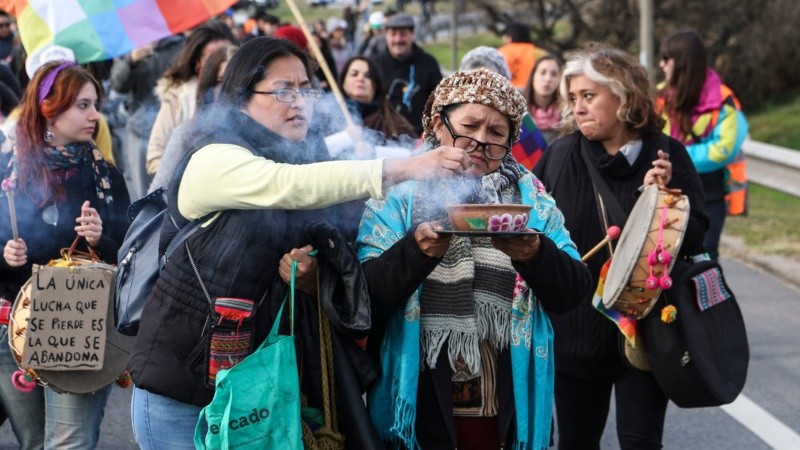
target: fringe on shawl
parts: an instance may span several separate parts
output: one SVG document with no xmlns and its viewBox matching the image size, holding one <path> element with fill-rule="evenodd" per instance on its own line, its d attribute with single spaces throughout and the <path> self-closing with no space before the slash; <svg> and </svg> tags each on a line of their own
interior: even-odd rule
<svg viewBox="0 0 800 450">
<path fill-rule="evenodd" d="M 417 443 L 414 424 L 415 426 L 416 415 L 415 406 L 397 396 L 394 401 L 393 409 L 394 413 L 394 421 L 392 426 L 389 431 L 389 436 L 380 436 L 387 449 L 415 449 L 419 447 Z"/>
<path fill-rule="evenodd" d="M 434 325 L 423 327 L 420 338 L 421 352 L 421 358 L 428 367 L 435 368 L 443 344 L 448 341 L 448 360 L 452 369 L 456 370 L 456 362 L 460 356 L 473 375 L 481 375 L 480 340 L 487 340 L 495 350 L 507 348 L 510 342 L 511 330 L 511 319 L 510 306 L 487 302 L 479 302 L 476 311 L 476 323 L 477 333 L 470 330 L 462 331 L 443 329 Z M 431 319 L 423 316 L 422 320 Z"/>
<path fill-rule="evenodd" d="M 534 448 L 531 443 L 527 442 L 519 442 L 515 441 L 513 445 L 513 450 L 547 450 L 551 447 L 547 446 L 546 446 L 538 448 Z"/>
</svg>

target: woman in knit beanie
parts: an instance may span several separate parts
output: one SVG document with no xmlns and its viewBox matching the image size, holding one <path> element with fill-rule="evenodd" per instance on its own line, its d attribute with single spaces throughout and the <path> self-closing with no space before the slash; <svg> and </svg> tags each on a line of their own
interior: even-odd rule
<svg viewBox="0 0 800 450">
<path fill-rule="evenodd" d="M 511 153 L 516 160 L 527 169 L 532 170 L 547 147 L 546 139 L 539 127 L 530 114 L 526 113 L 522 116 L 520 135 L 518 141 L 512 146 Z M 485 68 L 496 72 L 510 80 L 511 74 L 509 67 L 504 57 L 496 48 L 485 46 L 478 46 L 466 53 L 461 61 L 460 70 L 467 70 L 481 68 Z"/>
<path fill-rule="evenodd" d="M 553 388 L 552 332 L 547 312 L 565 312 L 579 303 L 589 292 L 589 276 L 563 225 L 563 217 L 540 183 L 510 155 L 510 147 L 518 138 L 526 101 L 504 76 L 484 68 L 457 72 L 443 79 L 430 97 L 423 113 L 424 142 L 428 148 L 455 147 L 468 151 L 472 165 L 459 179 L 406 182 L 389 191 L 385 200 L 368 202 L 356 243 L 370 290 L 373 326 L 367 349 L 383 368 L 370 394 L 369 407 L 374 426 L 388 448 L 463 449 L 509 448 L 542 449 L 549 447 Z M 532 207 L 524 232 L 511 237 L 456 235 L 447 232 L 445 205 L 458 203 L 522 203 Z"/>
</svg>

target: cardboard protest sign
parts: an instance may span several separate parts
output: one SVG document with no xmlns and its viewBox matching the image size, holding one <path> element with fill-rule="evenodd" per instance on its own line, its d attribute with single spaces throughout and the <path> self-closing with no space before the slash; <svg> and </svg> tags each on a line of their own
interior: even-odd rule
<svg viewBox="0 0 800 450">
<path fill-rule="evenodd" d="M 112 272 L 92 267 L 57 267 L 35 266 L 31 280 L 30 313 L 25 338 L 22 366 L 34 369 L 43 369 L 56 371 L 81 370 L 100 370 L 103 366 L 106 342 L 106 332 Z"/>
</svg>

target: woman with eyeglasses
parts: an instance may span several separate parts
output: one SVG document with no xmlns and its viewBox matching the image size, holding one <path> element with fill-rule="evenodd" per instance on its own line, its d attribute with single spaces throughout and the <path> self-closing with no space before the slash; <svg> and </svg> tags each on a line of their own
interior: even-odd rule
<svg viewBox="0 0 800 450">
<path fill-rule="evenodd" d="M 85 240 L 78 249 L 88 245 L 108 264 L 116 264 L 118 249 L 128 228 L 127 210 L 130 203 L 124 179 L 115 167 L 104 160 L 91 138 L 100 118 L 99 107 L 103 91 L 99 82 L 88 72 L 72 62 L 52 61 L 39 68 L 26 88 L 20 107 L 14 151 L 0 155 L 1 176 L 4 192 L 11 182 L 15 208 L 13 217 L 5 199 L 0 202 L 0 238 L 5 243 L 0 264 L 0 305 L 0 311 L 10 307 L 21 288 L 31 276 L 34 265 L 45 265 L 51 260 L 60 258 L 62 249 L 68 248 L 78 235 Z M 112 383 L 90 394 L 61 393 L 51 386 L 33 386 L 29 392 L 12 380 L 12 373 L 19 369 L 8 345 L 8 310 L 0 327 L 0 403 L 8 414 L 20 449 L 96 448 L 98 442 L 103 413 Z"/>
<path fill-rule="evenodd" d="M 191 448 L 199 412 L 214 398 L 216 373 L 234 365 L 266 339 L 287 291 L 293 262 L 297 261 L 295 325 L 303 368 L 301 389 L 310 410 L 322 408 L 319 374 L 319 349 L 317 299 L 337 287 L 359 285 L 361 279 L 357 261 L 336 230 L 322 222 L 336 212 L 325 208 L 345 201 L 372 196 L 382 198 L 387 187 L 408 179 L 456 176 L 469 165 L 465 150 L 447 146 L 409 159 L 317 162 L 328 158 L 321 136 L 308 133 L 319 91 L 311 88 L 311 72 L 307 55 L 287 40 L 264 37 L 250 40 L 228 61 L 217 101 L 197 119 L 186 158 L 179 164 L 169 190 L 169 207 L 162 234 L 162 250 L 183 225 L 200 218 L 204 224 L 172 254 L 146 303 L 129 365 L 135 385 L 132 404 L 133 428 L 137 443 L 144 449 Z M 347 323 L 332 333 L 347 351 L 332 356 L 358 358 L 360 354 L 352 338 L 361 337 L 369 325 L 369 301 L 363 296 L 354 299 L 346 288 L 328 303 L 319 300 L 333 323 Z M 358 408 L 364 408 L 356 375 L 336 377 L 336 395 L 355 394 L 336 401 L 339 428 L 351 448 L 373 448 L 360 437 L 369 436 L 369 420 L 358 420 Z M 221 321 L 228 314 L 218 308 L 217 298 L 237 298 L 252 306 L 250 319 L 232 325 L 235 346 L 223 352 Z M 341 278 L 330 268 L 335 257 L 342 258 L 352 276 Z M 308 254 L 318 249 L 316 258 Z"/>
<path fill-rule="evenodd" d="M 501 74 L 482 68 L 457 72 L 443 79 L 430 97 L 423 114 L 424 142 L 430 148 L 461 148 L 469 153 L 471 167 L 459 178 L 412 181 L 393 187 L 385 200 L 368 200 L 357 242 L 372 301 L 373 328 L 368 341 L 368 351 L 381 365 L 381 375 L 369 396 L 370 415 L 379 434 L 389 448 L 453 449 L 548 448 L 550 441 L 553 388 L 552 334 L 548 313 L 564 313 L 578 304 L 589 292 L 589 274 L 563 224 L 563 216 L 540 182 L 510 155 L 510 147 L 519 137 L 521 119 L 527 108 L 524 97 Z M 447 234 L 445 205 L 461 203 L 520 203 L 533 206 L 525 233 L 509 237 L 466 236 Z"/>
<path fill-rule="evenodd" d="M 530 113 L 525 113 L 522 120 L 520 133 L 518 141 L 512 146 L 511 154 L 518 162 L 529 170 L 533 168 L 547 146 L 544 135 Z M 512 76 L 508 64 L 503 55 L 496 48 L 485 46 L 478 46 L 466 53 L 461 62 L 460 70 L 476 69 L 481 67 L 489 69 L 501 74 L 510 80 Z"/>
</svg>

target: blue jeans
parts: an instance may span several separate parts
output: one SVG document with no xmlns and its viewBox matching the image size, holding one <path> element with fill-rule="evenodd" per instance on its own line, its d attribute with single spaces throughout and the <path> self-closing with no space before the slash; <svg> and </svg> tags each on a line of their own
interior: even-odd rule
<svg viewBox="0 0 800 450">
<path fill-rule="evenodd" d="M 45 427 L 44 406 L 44 389 L 38 385 L 33 391 L 26 393 L 21 391 L 14 387 L 11 381 L 12 374 L 19 368 L 12 355 L 7 336 L 8 330 L 7 326 L 0 326 L 0 400 L 8 416 L 13 431 L 21 450 L 41 449 L 44 445 L 44 431 Z"/>
<path fill-rule="evenodd" d="M 21 449 L 94 449 L 97 444 L 106 402 L 110 393 L 111 385 L 91 394 L 60 394 L 49 388 L 36 387 L 33 391 L 26 393 L 15 388 L 11 381 L 11 376 L 18 368 L 7 342 L 7 327 L 0 325 L 0 400 L 9 417 L 13 430 Z"/>
<path fill-rule="evenodd" d="M 202 407 L 184 403 L 135 387 L 131 404 L 131 413 L 135 440 L 142 450 L 183 449 L 194 450 L 194 433 Z"/>
</svg>

